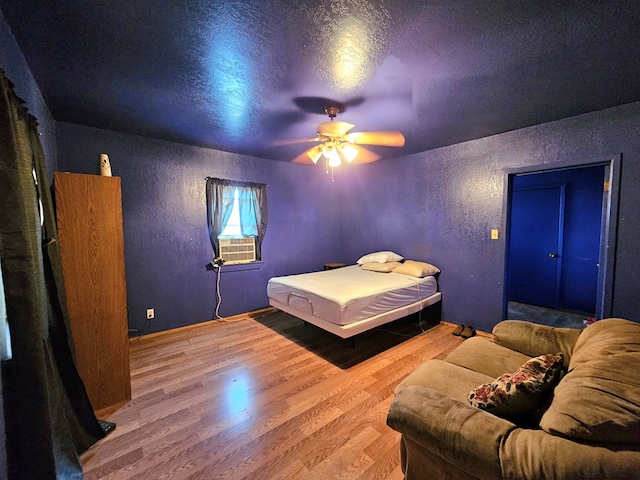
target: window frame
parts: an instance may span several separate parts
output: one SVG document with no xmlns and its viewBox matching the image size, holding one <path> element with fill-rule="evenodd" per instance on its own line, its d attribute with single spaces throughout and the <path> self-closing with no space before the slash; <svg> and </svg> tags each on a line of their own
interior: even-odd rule
<svg viewBox="0 0 640 480">
<path fill-rule="evenodd" d="M 206 177 L 207 224 L 213 251 L 214 260 L 220 257 L 220 238 L 254 238 L 255 246 L 256 260 L 242 263 L 235 263 L 226 267 L 249 265 L 262 263 L 262 242 L 265 236 L 268 216 L 266 188 L 266 184 L 228 180 L 210 177 Z M 241 231 L 240 235 L 227 236 L 223 234 L 237 205 Z M 256 235 L 242 233 L 243 228 L 242 215 L 255 215 L 255 224 L 250 226 L 246 230 Z M 241 201 L 250 201 L 250 203 L 240 206 Z M 248 191 L 249 197 L 240 199 L 240 195 L 246 195 Z M 233 194 L 229 195 L 229 190 L 233 190 Z M 229 197 L 234 198 L 230 203 Z"/>
</svg>

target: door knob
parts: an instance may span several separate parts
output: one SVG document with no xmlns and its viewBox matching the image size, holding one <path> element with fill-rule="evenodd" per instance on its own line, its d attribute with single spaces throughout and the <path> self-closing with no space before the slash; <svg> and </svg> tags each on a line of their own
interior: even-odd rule
<svg viewBox="0 0 640 480">
<path fill-rule="evenodd" d="M 553 258 L 557 258 L 560 256 L 556 253 L 549 253 L 549 257 Z"/>
</svg>

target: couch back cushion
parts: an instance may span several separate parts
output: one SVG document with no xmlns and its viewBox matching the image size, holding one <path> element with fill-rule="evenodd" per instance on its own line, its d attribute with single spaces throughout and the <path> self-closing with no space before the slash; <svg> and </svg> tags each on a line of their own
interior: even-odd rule
<svg viewBox="0 0 640 480">
<path fill-rule="evenodd" d="M 596 442 L 640 444 L 640 375 L 638 371 L 640 364 L 640 324 L 622 319 L 605 319 L 592 324 L 583 331 L 576 343 L 567 373 L 555 388 L 551 404 L 541 419 L 540 427 L 548 433 L 565 437 Z"/>
</svg>

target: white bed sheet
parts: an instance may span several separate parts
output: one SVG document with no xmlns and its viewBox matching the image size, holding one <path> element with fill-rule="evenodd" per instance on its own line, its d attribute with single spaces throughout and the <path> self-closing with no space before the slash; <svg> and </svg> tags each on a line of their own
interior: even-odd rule
<svg viewBox="0 0 640 480">
<path fill-rule="evenodd" d="M 416 303 L 433 295 L 437 290 L 437 283 L 434 277 L 418 278 L 404 274 L 375 272 L 364 270 L 359 265 L 354 265 L 332 270 L 271 278 L 267 284 L 267 296 L 275 303 L 288 306 L 291 310 L 303 312 L 314 317 L 340 326 L 347 325 Z"/>
</svg>

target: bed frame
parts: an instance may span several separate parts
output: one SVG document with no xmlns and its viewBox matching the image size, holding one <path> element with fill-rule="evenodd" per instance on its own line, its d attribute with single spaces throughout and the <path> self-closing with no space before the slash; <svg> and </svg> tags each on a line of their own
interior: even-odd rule
<svg viewBox="0 0 640 480">
<path fill-rule="evenodd" d="M 430 296 L 412 304 L 395 309 L 381 314 L 346 325 L 338 325 L 319 318 L 307 311 L 300 310 L 293 307 L 278 300 L 270 298 L 270 305 L 340 337 L 346 339 L 358 334 L 412 314 L 441 301 L 441 292 L 436 292 Z M 303 298 L 291 292 L 288 299 L 288 303 L 292 296 Z M 311 302 L 308 300 L 311 308 Z"/>
</svg>

